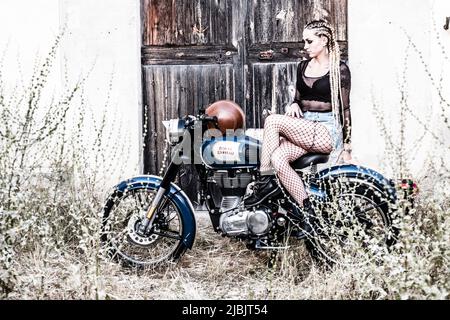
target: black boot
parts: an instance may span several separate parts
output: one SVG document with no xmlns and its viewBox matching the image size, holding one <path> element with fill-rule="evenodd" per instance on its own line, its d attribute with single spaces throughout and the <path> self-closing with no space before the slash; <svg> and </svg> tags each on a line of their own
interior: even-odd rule
<svg viewBox="0 0 450 320">
<path fill-rule="evenodd" d="M 310 201 L 307 197 L 303 202 L 303 213 L 304 217 L 303 221 L 302 226 L 306 235 L 312 235 L 313 227 L 315 223 L 315 213 Z"/>
<path fill-rule="evenodd" d="M 260 177 L 255 184 L 252 194 L 248 198 L 244 199 L 245 206 L 252 206 L 256 205 L 260 203 L 269 197 L 278 195 L 281 191 L 276 181 L 274 175 L 266 175 Z"/>
</svg>

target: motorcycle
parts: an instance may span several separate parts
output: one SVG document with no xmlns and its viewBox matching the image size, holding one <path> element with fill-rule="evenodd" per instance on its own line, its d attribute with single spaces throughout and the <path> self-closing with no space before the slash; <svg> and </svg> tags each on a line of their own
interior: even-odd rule
<svg viewBox="0 0 450 320">
<path fill-rule="evenodd" d="M 237 238 L 244 241 L 249 249 L 276 252 L 288 248 L 291 240 L 302 240 L 313 257 L 331 264 L 340 263 L 350 255 L 352 260 L 367 263 L 389 248 L 396 240 L 398 232 L 393 223 L 398 199 L 394 181 L 369 168 L 349 164 L 331 166 L 318 170 L 318 166 L 328 163 L 329 154 L 307 154 L 290 164 L 302 178 L 314 209 L 314 216 L 308 215 L 288 194 L 276 177 L 278 187 L 283 191 L 251 207 L 245 205 L 245 198 L 249 196 L 259 174 L 258 170 L 261 141 L 242 132 L 231 135 L 210 134 L 211 127 L 217 127 L 217 117 L 208 115 L 202 108 L 198 115 L 166 121 L 167 139 L 172 149 L 171 160 L 163 177 L 152 175 L 137 176 L 124 181 L 115 186 L 104 207 L 101 239 L 111 256 L 130 266 L 151 267 L 180 259 L 187 249 L 192 249 L 196 235 L 196 220 L 194 207 L 185 192 L 174 183 L 182 165 L 194 163 L 199 179 L 199 203 L 206 206 L 214 230 L 223 236 Z"/>
</svg>

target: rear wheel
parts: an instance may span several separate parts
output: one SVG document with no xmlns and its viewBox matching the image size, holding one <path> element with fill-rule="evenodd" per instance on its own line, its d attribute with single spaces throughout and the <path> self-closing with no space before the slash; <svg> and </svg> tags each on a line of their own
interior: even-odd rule
<svg viewBox="0 0 450 320">
<path fill-rule="evenodd" d="M 183 226 L 180 211 L 177 207 L 168 197 L 164 197 L 161 204 L 156 212 L 156 216 L 152 227 L 147 234 L 143 234 L 139 229 L 142 220 L 145 216 L 158 190 L 154 189 L 141 188 L 121 193 L 115 193 L 109 199 L 105 207 L 102 234 L 102 240 L 105 245 L 111 257 L 121 261 L 127 266 L 148 267 L 157 266 L 179 258 L 186 249 L 182 241 Z"/>
<path fill-rule="evenodd" d="M 379 260 L 382 256 L 395 241 L 398 233 L 392 223 L 392 217 L 393 209 L 385 193 L 375 188 L 375 186 L 358 181 L 333 181 L 329 196 L 329 200 L 320 206 L 315 205 L 315 216 L 309 218 L 308 222 L 312 227 L 312 233 L 306 241 L 307 247 L 313 257 L 329 264 L 363 265 L 373 261 Z"/>
</svg>

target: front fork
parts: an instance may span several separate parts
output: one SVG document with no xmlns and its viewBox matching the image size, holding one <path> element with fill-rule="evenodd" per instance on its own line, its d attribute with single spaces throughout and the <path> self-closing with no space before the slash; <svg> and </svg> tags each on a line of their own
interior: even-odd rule
<svg viewBox="0 0 450 320">
<path fill-rule="evenodd" d="M 181 167 L 182 163 L 190 163 L 193 158 L 193 148 L 191 138 L 193 134 L 192 130 L 185 130 L 182 138 L 179 144 L 176 145 L 173 150 L 170 164 L 162 180 L 157 193 L 151 205 L 141 223 L 138 231 L 145 236 L 151 229 L 156 216 L 155 213 L 160 205 L 165 193 L 171 188 L 171 184 L 175 179 L 180 167 Z M 188 150 L 191 152 L 186 152 Z"/>
<path fill-rule="evenodd" d="M 167 190 L 170 190 L 171 184 L 175 179 L 177 173 L 181 164 L 176 164 L 172 161 L 169 166 L 161 182 L 160 186 L 156 195 L 152 202 L 152 203 L 141 223 L 139 227 L 139 231 L 142 235 L 146 235 L 148 233 L 152 226 L 156 216 L 155 212 L 156 212 Z"/>
</svg>

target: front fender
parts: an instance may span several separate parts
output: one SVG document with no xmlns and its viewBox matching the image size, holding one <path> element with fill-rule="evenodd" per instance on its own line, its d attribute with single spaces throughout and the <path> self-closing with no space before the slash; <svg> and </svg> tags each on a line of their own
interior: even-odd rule
<svg viewBox="0 0 450 320">
<path fill-rule="evenodd" d="M 345 178 L 353 179 L 363 181 L 372 185 L 377 188 L 379 192 L 385 193 L 389 198 L 392 203 L 396 203 L 397 199 L 395 184 L 392 180 L 389 180 L 375 170 L 365 167 L 353 165 L 338 165 L 319 171 L 313 178 L 310 186 L 313 194 L 324 195 L 324 190 L 321 190 L 319 181 L 331 180 L 344 177 Z"/>
<path fill-rule="evenodd" d="M 187 248 L 192 249 L 194 243 L 196 232 L 196 223 L 193 206 L 186 194 L 175 184 L 171 183 L 170 190 L 166 190 L 166 196 L 176 205 L 180 212 L 182 224 L 182 241 Z M 157 176 L 149 175 L 142 175 L 144 176 L 139 176 L 123 181 L 116 186 L 115 185 L 115 190 L 120 193 L 124 193 L 131 190 L 144 189 L 155 190 L 159 188 L 162 178 Z"/>
</svg>

